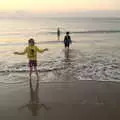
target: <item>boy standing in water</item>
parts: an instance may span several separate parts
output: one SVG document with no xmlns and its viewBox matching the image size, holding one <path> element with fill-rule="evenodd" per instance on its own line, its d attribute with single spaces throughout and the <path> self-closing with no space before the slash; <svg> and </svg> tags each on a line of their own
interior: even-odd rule
<svg viewBox="0 0 120 120">
<path fill-rule="evenodd" d="M 69 45 L 72 43 L 71 38 L 68 31 L 67 33 L 66 31 L 66 34 L 64 38 L 64 42 L 65 50 L 65 57 L 68 58 L 69 56 Z"/>
<path fill-rule="evenodd" d="M 68 31 L 67 33 L 66 31 L 66 34 L 64 38 L 64 43 L 66 49 L 66 46 L 69 50 L 69 45 L 72 43 L 71 38 Z"/>
<path fill-rule="evenodd" d="M 29 64 L 30 72 L 29 74 L 30 78 L 31 81 L 31 76 L 33 71 L 33 67 L 36 73 L 37 79 L 38 81 L 39 79 L 39 77 L 37 67 L 37 52 L 41 52 L 39 53 L 46 51 L 48 51 L 47 47 L 46 49 L 40 49 L 36 46 L 35 45 L 34 38 L 33 40 L 32 38 L 28 40 L 28 45 L 25 49 L 24 52 L 14 52 L 14 54 L 21 55 L 23 55 L 27 53 L 27 56 L 29 60 Z"/>
</svg>

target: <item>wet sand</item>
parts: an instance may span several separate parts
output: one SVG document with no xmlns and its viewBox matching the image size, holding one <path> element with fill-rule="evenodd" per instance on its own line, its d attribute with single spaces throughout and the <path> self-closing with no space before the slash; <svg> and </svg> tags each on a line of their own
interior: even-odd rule
<svg viewBox="0 0 120 120">
<path fill-rule="evenodd" d="M 0 87 L 0 119 L 3 120 L 57 120 L 116 120 L 120 119 L 120 113 L 119 115 L 120 109 L 120 83 L 104 81 L 91 81 L 93 80 L 85 81 L 87 80 L 79 81 L 75 79 L 73 80 L 69 79 L 69 80 L 50 81 L 52 82 L 37 81 L 34 79 L 30 82 L 27 78 L 24 83 L 18 84 L 12 84 L 8 86 L 2 85 Z M 46 73 L 49 74 L 51 73 Z"/>
</svg>

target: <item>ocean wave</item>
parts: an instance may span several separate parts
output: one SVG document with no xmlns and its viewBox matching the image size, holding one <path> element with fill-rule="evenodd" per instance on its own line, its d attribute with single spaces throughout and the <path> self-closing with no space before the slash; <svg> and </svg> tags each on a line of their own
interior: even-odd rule
<svg viewBox="0 0 120 120">
<path fill-rule="evenodd" d="M 104 34 L 102 33 L 106 34 L 115 33 L 120 33 L 120 30 L 81 30 L 77 31 L 79 30 L 74 31 L 70 30 L 70 34 Z M 57 35 L 57 32 L 55 31 L 47 31 L 45 32 L 39 32 L 34 35 L 38 36 L 43 34 L 48 35 Z M 61 31 L 61 35 L 65 34 L 67 32 L 65 31 Z"/>
<path fill-rule="evenodd" d="M 55 80 L 57 81 L 62 80 L 66 81 L 75 80 L 93 80 L 104 81 L 102 80 L 110 81 L 108 80 L 112 81 L 113 80 L 120 81 L 120 56 L 118 56 L 114 55 L 112 51 L 109 50 L 111 49 L 104 49 L 104 53 L 101 48 L 100 50 L 96 49 L 96 51 L 92 51 L 92 55 L 91 53 L 87 53 L 83 51 L 79 51 L 75 49 L 70 49 L 69 58 L 70 59 L 66 59 L 61 56 L 59 57 L 54 55 L 54 60 L 52 56 L 49 54 L 47 54 L 51 57 L 46 57 L 49 60 L 45 61 L 46 60 L 44 57 L 44 61 L 42 61 L 39 63 L 38 64 L 38 70 L 40 73 L 41 77 L 43 81 L 46 81 L 51 80 L 49 81 Z M 10 79 L 12 83 L 12 81 L 17 79 L 17 76 L 19 77 L 19 75 L 21 79 L 25 79 L 21 76 L 24 76 L 24 73 L 29 72 L 29 70 L 26 64 L 24 63 L 19 63 L 17 64 L 13 64 L 12 66 L 2 67 L 1 66 L 0 75 L 4 77 L 4 76 L 8 76 L 7 80 L 8 79 Z M 119 51 L 117 54 L 119 55 Z M 116 49 L 117 51 L 119 50 L 117 49 Z M 11 75 L 11 76 L 9 75 L 10 73 Z M 15 72 L 15 76 L 14 74 Z"/>
<path fill-rule="evenodd" d="M 72 31 L 69 33 L 74 34 L 89 34 L 92 33 L 90 34 L 94 33 L 92 34 L 97 33 L 119 33 L 120 31 L 120 30 L 86 30 L 84 31 Z M 51 34 L 56 34 L 56 32 L 47 32 Z M 64 33 L 66 32 L 62 32 L 60 33 Z"/>
<path fill-rule="evenodd" d="M 12 68 L 14 69 L 2 70 L 0 70 L 0 73 L 20 73 L 29 72 L 29 69 L 16 69 Z M 42 69 L 38 69 L 39 72 L 49 72 L 57 70 L 61 70 L 65 68 L 63 67 L 59 67 L 61 68 L 56 68 Z"/>
<path fill-rule="evenodd" d="M 37 32 L 36 30 L 36 34 L 34 31 L 34 33 L 30 32 L 31 33 L 27 32 L 28 33 L 24 32 L 25 33 L 21 32 L 16 32 L 12 31 L 14 32 L 6 32 L 2 33 L 1 31 L 0 36 L 29 36 L 34 35 L 32 36 L 46 35 L 55 35 L 58 33 L 55 31 L 43 31 Z M 99 33 L 100 34 L 107 33 L 105 34 L 110 33 L 120 33 L 120 30 L 81 30 L 77 31 L 79 30 L 74 31 L 70 30 L 70 34 L 94 34 Z M 65 34 L 67 32 L 65 31 L 61 31 L 61 34 Z"/>
<path fill-rule="evenodd" d="M 79 32 L 75 31 L 77 32 L 72 32 L 73 34 L 77 34 L 90 33 L 119 33 L 120 31 L 120 30 L 92 30 L 88 31 L 77 31 Z"/>
</svg>

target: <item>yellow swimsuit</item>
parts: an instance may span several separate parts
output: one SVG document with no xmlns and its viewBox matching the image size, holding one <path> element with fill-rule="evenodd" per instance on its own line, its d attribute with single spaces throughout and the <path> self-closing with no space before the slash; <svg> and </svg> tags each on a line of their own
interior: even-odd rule
<svg viewBox="0 0 120 120">
<path fill-rule="evenodd" d="M 27 53 L 27 56 L 29 60 L 37 60 L 37 52 L 41 52 L 40 53 L 44 51 L 44 50 L 39 48 L 36 46 L 27 46 L 24 51 L 23 54 Z"/>
</svg>

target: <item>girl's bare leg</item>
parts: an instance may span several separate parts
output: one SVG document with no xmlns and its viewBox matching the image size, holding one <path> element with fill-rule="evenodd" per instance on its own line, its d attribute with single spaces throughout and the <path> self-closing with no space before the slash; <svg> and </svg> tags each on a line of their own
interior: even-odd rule
<svg viewBox="0 0 120 120">
<path fill-rule="evenodd" d="M 29 76 L 31 81 L 31 77 L 33 70 L 33 69 L 34 68 L 30 67 L 30 71 Z"/>
<path fill-rule="evenodd" d="M 37 80 L 39 80 L 39 77 L 37 67 L 34 67 L 35 73 L 36 71 Z"/>
</svg>

